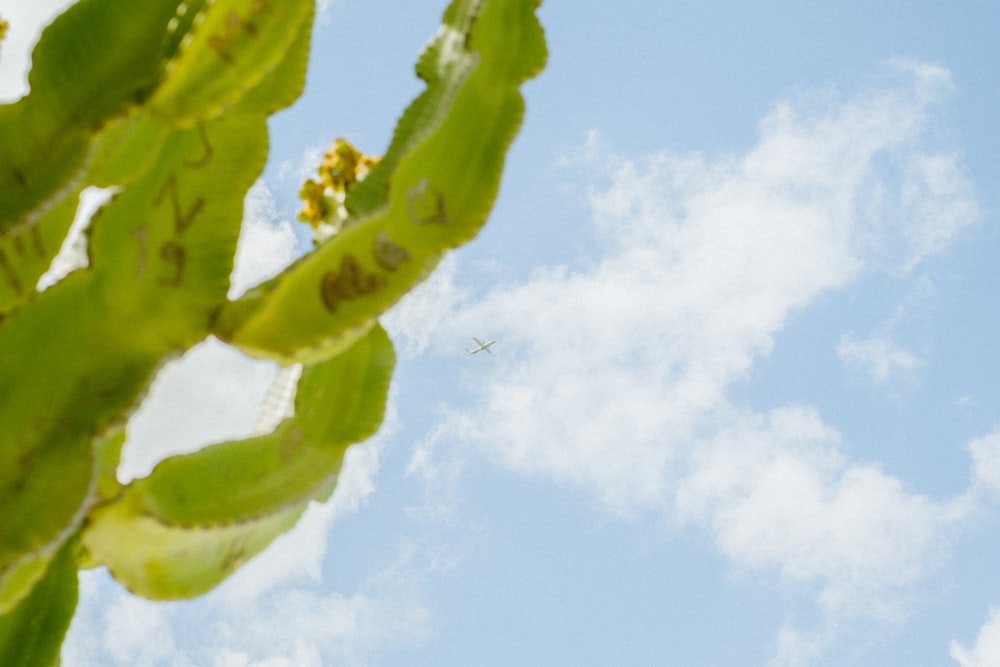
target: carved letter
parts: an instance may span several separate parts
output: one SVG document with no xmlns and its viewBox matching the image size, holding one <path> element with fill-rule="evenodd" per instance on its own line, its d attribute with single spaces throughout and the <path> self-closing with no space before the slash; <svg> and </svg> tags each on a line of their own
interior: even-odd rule
<svg viewBox="0 0 1000 667">
<path fill-rule="evenodd" d="M 419 184 L 407 192 L 407 209 L 410 219 L 418 225 L 439 224 L 445 225 L 449 224 L 443 195 L 429 183 L 428 179 L 422 179 Z"/>
<path fill-rule="evenodd" d="M 192 169 L 198 169 L 207 165 L 211 160 L 213 156 L 213 148 L 209 140 L 204 124 L 200 123 L 197 127 L 203 148 L 203 154 L 199 159 L 194 161 L 184 160 L 183 165 Z"/>
<path fill-rule="evenodd" d="M 409 252 L 403 247 L 398 245 L 391 241 L 385 232 L 380 232 L 376 237 L 373 244 L 373 255 L 376 262 L 379 266 L 391 272 L 396 271 L 401 264 L 410 258 Z"/>
<path fill-rule="evenodd" d="M 204 197 L 199 197 L 187 212 L 183 212 L 180 200 L 175 172 L 172 171 L 154 201 L 155 205 L 159 206 L 164 198 L 169 193 L 174 216 L 175 232 L 177 236 L 181 236 L 192 223 L 200 212 L 205 202 Z"/>
<path fill-rule="evenodd" d="M 161 279 L 161 284 L 167 287 L 176 288 L 182 287 L 186 265 L 186 249 L 181 245 L 174 241 L 168 241 L 161 246 L 160 251 L 161 258 L 174 266 L 174 274 L 168 278 Z"/>
<path fill-rule="evenodd" d="M 343 257 L 340 267 L 336 272 L 328 271 L 323 275 L 320 286 L 321 294 L 324 304 L 330 312 L 334 312 L 339 304 L 343 301 L 350 300 L 374 292 L 384 284 L 384 280 L 376 274 L 365 273 L 363 268 L 353 255 L 348 254 Z"/>
</svg>

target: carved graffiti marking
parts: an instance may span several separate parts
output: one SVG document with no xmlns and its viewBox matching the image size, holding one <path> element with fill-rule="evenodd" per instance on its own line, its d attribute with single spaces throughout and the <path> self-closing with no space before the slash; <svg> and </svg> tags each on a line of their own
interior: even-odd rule
<svg viewBox="0 0 1000 667">
<path fill-rule="evenodd" d="M 334 312 L 341 302 L 357 298 L 372 293 L 381 287 L 385 281 L 381 276 L 373 273 L 367 273 L 361 265 L 353 255 L 347 254 L 343 258 L 337 271 L 327 271 L 322 278 L 320 288 L 323 303 L 330 312 Z"/>
<path fill-rule="evenodd" d="M 238 36 L 241 31 L 253 38 L 258 36 L 258 28 L 252 17 L 263 13 L 270 12 L 272 8 L 267 0 L 253 0 L 250 4 L 250 10 L 251 18 L 246 18 L 231 10 L 226 14 L 222 32 L 209 37 L 207 41 L 208 46 L 225 62 L 230 65 L 236 65 L 236 59 L 231 50 Z"/>
<path fill-rule="evenodd" d="M 166 287 L 177 288 L 183 285 L 187 257 L 185 248 L 175 241 L 168 241 L 160 247 L 160 255 L 163 260 L 173 266 L 173 273 L 168 277 L 160 279 L 160 283 Z"/>
<path fill-rule="evenodd" d="M 159 206 L 165 198 L 169 197 L 173 211 L 176 236 L 182 235 L 191 224 L 201 211 L 205 203 L 204 197 L 199 197 L 186 213 L 182 207 L 178 190 L 176 173 L 172 171 L 154 201 L 155 205 Z"/>
<path fill-rule="evenodd" d="M 410 259 L 410 254 L 405 248 L 394 243 L 385 232 L 380 232 L 376 237 L 373 243 L 373 256 L 377 264 L 388 271 L 395 272 L 402 263 Z"/>
<path fill-rule="evenodd" d="M 413 222 L 419 225 L 439 224 L 444 225 L 449 224 L 444 197 L 440 191 L 429 183 L 428 179 L 423 179 L 414 187 L 409 190 L 406 195 L 408 215 Z"/>
<path fill-rule="evenodd" d="M 185 207 L 176 171 L 170 171 L 153 201 L 154 206 L 159 207 L 168 202 L 173 220 L 173 237 L 159 245 L 159 255 L 161 260 L 168 264 L 168 275 L 160 279 L 160 285 L 177 289 L 183 285 L 187 259 L 186 249 L 180 239 L 202 213 L 206 204 L 205 196 L 198 196 L 189 206 Z M 201 154 L 196 160 L 183 159 L 182 163 L 187 169 L 196 170 L 208 165 L 215 155 L 205 125 L 196 126 L 201 145 Z M 140 250 L 137 266 L 137 277 L 141 278 L 145 273 L 150 242 L 150 234 L 145 226 L 132 232 L 131 236 L 139 242 Z"/>
<path fill-rule="evenodd" d="M 203 153 L 201 157 L 197 160 L 192 161 L 188 160 L 183 161 L 184 166 L 193 169 L 199 169 L 210 163 L 214 153 L 213 148 L 211 144 L 204 123 L 197 125 L 197 128 L 202 145 Z"/>
</svg>

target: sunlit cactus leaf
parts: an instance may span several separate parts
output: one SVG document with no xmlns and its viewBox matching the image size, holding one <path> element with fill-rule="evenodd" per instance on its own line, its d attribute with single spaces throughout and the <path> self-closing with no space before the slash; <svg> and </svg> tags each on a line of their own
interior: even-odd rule
<svg viewBox="0 0 1000 667">
<path fill-rule="evenodd" d="M 0 106 L 0 127 L 11 128 L 0 135 L 0 231 L 33 221 L 33 211 L 44 211 L 50 201 L 67 195 L 85 168 L 92 137 L 110 119 L 145 99 L 158 83 L 164 65 L 166 34 L 181 0 L 146 0 L 140 12 L 132 4 L 102 0 L 79 0 L 45 29 L 33 53 L 29 94 L 14 104 Z"/>
<path fill-rule="evenodd" d="M 0 109 L 0 666 L 57 665 L 59 648 L 75 606 L 77 567 L 105 566 L 131 591 L 150 598 L 190 597 L 206 592 L 293 525 L 310 502 L 326 500 L 335 488 L 346 448 L 375 434 L 382 420 L 394 361 L 392 345 L 376 318 L 429 274 L 444 253 L 476 236 L 494 202 L 506 152 L 523 117 L 520 84 L 540 71 L 547 55 L 534 0 L 454 0 L 416 67 L 427 88 L 404 113 L 381 161 L 338 141 L 336 207 L 311 202 L 316 248 L 280 275 L 231 302 L 227 299 L 247 191 L 263 170 L 268 151 L 267 116 L 295 101 L 304 88 L 315 7 L 314 0 L 78 0 L 45 30 L 33 53 L 29 95 Z M 304 363 L 294 402 L 271 432 L 163 460 L 147 478 L 124 484 L 116 477 L 129 421 L 162 365 L 210 335 L 282 364 Z M 104 187 L 107 197 L 89 219 L 81 214 L 81 193 Z"/>
<path fill-rule="evenodd" d="M 313 9 L 313 0 L 215 0 L 204 4 L 166 68 L 164 81 L 150 100 L 149 107 L 154 114 L 173 124 L 188 126 L 214 117 L 235 103 L 248 91 L 255 87 L 282 62 L 293 41 L 301 36 L 303 25 L 310 21 Z"/>
<path fill-rule="evenodd" d="M 266 128 L 263 114 L 242 114 L 188 129 L 172 131 L 162 145 L 157 159 L 143 176 L 119 193 L 92 223 L 89 248 L 96 289 L 107 299 L 112 316 L 129 317 L 141 316 L 144 322 L 133 335 L 148 334 L 182 349 L 205 337 L 213 311 L 225 300 L 241 223 L 244 194 L 262 169 L 266 153 Z M 136 210 L 145 211 L 142 216 L 133 215 Z"/>
<path fill-rule="evenodd" d="M 506 151 L 524 114 L 519 85 L 542 68 L 546 55 L 544 38 L 535 16 L 536 0 L 479 2 L 456 0 L 446 14 L 446 23 L 421 63 L 421 70 L 432 86 L 455 87 L 453 94 L 438 93 L 419 102 L 399 129 L 405 138 L 399 142 L 405 146 L 389 182 L 387 204 L 348 227 L 282 275 L 249 292 L 222 312 L 214 333 L 253 355 L 289 361 L 313 361 L 339 352 L 412 287 L 426 277 L 446 250 L 472 239 L 484 223 L 496 194 Z M 433 111 L 435 102 L 447 108 Z M 473 63 L 470 68 L 456 63 Z"/>
<path fill-rule="evenodd" d="M 126 419 L 165 356 L 185 349 L 206 336 L 214 312 L 225 299 L 242 217 L 243 195 L 262 168 L 266 152 L 266 131 L 263 114 L 245 114 L 191 129 L 174 131 L 162 141 L 155 160 L 146 161 L 147 171 L 135 177 L 93 221 L 89 242 L 90 268 L 73 273 L 0 322 L 0 472 L 0 581 L 9 567 L 29 553 L 54 547 L 79 525 L 95 492 L 94 438 Z"/>
<path fill-rule="evenodd" d="M 59 250 L 76 214 L 80 190 L 75 190 L 38 218 L 33 224 L 16 226 L 0 233 L 0 316 L 31 299 L 36 292 L 36 286 L 40 278 L 49 268 L 53 259 Z"/>
<path fill-rule="evenodd" d="M 54 555 L 53 553 L 31 555 L 15 565 L 4 578 L 0 580 L 0 615 L 9 613 L 26 597 L 45 573 Z"/>
<path fill-rule="evenodd" d="M 148 477 L 134 481 L 118 496 L 103 503 L 94 512 L 82 538 L 91 561 L 105 565 L 127 588 L 147 597 L 162 598 L 191 597 L 211 588 L 289 527 L 311 499 L 325 499 L 334 488 L 346 447 L 372 435 L 381 423 L 394 360 L 391 342 L 379 326 L 341 355 L 305 369 L 299 383 L 294 416 L 283 421 L 271 434 L 214 445 L 190 454 L 168 458 L 159 464 Z"/>
<path fill-rule="evenodd" d="M 29 595 L 21 600 L 20 604 L 10 612 L 0 615 L 0 663 L 6 667 L 55 667 L 59 665 L 60 646 L 72 619 L 77 601 L 77 565 L 74 553 L 76 546 L 73 542 L 68 542 L 48 565 L 44 574 Z"/>
<path fill-rule="evenodd" d="M 299 25 L 298 32 L 285 47 L 277 64 L 255 86 L 246 89 L 233 111 L 250 110 L 271 114 L 292 104 L 301 94 L 305 83 L 310 47 L 314 9 L 314 2 L 307 2 L 304 15 Z"/>
<path fill-rule="evenodd" d="M 479 10 L 481 2 L 454 2 L 445 14 L 438 32 L 420 55 L 415 67 L 416 75 L 426 83 L 426 88 L 406 109 L 397 123 L 391 143 L 380 162 L 366 179 L 350 192 L 346 204 L 349 211 L 356 216 L 362 216 L 385 204 L 388 194 L 389 181 L 399 160 L 414 143 L 438 126 L 443 115 L 447 113 L 454 96 L 476 62 L 477 55 L 465 48 L 456 48 L 456 42 L 468 34 Z"/>
</svg>

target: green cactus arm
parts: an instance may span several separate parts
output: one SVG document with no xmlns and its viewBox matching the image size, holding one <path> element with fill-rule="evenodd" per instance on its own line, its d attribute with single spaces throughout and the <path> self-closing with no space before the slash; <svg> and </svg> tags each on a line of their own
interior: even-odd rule
<svg viewBox="0 0 1000 667">
<path fill-rule="evenodd" d="M 0 580 L 0 616 L 11 612 L 29 593 L 46 572 L 49 564 L 54 557 L 55 553 L 33 554 L 28 558 L 24 559 L 11 569 L 7 576 Z"/>
<path fill-rule="evenodd" d="M 164 40 L 170 20 L 175 16 L 180 0 L 149 0 L 138 13 L 129 3 L 79 0 L 45 29 L 33 53 L 29 94 L 14 104 L 0 106 L 0 126 L 11 130 L 0 133 L 0 231 L 32 223 L 37 215 L 68 194 L 84 171 L 92 137 L 109 120 L 146 98 L 156 85 L 165 62 Z"/>
<path fill-rule="evenodd" d="M 425 73 L 436 62 L 436 77 L 427 76 L 432 86 L 455 88 L 453 94 L 438 93 L 424 100 L 400 128 L 407 148 L 389 179 L 387 204 L 353 224 L 278 277 L 253 290 L 223 309 L 215 328 L 216 335 L 253 355 L 286 361 L 311 361 L 335 354 L 368 329 L 378 315 L 429 274 L 445 251 L 472 239 L 484 222 L 497 191 L 505 153 L 519 125 L 524 109 L 518 86 L 541 69 L 546 55 L 543 35 L 534 13 L 537 0 L 485 1 L 455 0 L 447 11 L 445 25 L 422 62 Z M 455 62 L 474 63 L 471 67 L 454 67 Z M 436 102 L 447 108 L 434 111 L 429 108 Z M 454 23 L 457 15 L 471 17 Z M 415 128 L 425 120 L 429 127 Z"/>
<path fill-rule="evenodd" d="M 188 130 L 172 131 L 147 171 L 106 206 L 92 224 L 89 247 L 91 267 L 70 275 L 0 323 L 0 449 L 0 562 L 0 573 L 27 553 L 49 548 L 76 528 L 94 491 L 93 437 L 124 420 L 165 355 L 184 349 L 206 335 L 214 312 L 225 299 L 241 220 L 243 194 L 262 168 L 267 146 L 263 115 L 244 114 Z"/>
<path fill-rule="evenodd" d="M 467 49 L 456 49 L 456 39 L 462 35 L 468 35 L 480 9 L 480 2 L 462 2 L 453 4 L 444 15 L 439 31 L 419 56 L 415 69 L 417 76 L 426 83 L 426 88 L 406 109 L 398 121 L 390 144 L 381 159 L 368 176 L 349 191 L 345 204 L 349 212 L 357 218 L 370 214 L 385 204 L 389 189 L 389 182 L 400 160 L 412 146 L 440 124 L 442 118 L 448 111 L 458 90 L 477 61 L 477 55 Z"/>
<path fill-rule="evenodd" d="M 375 318 L 428 274 L 443 253 L 475 236 L 497 192 L 504 156 L 524 112 L 519 86 L 541 68 L 545 58 L 544 39 L 534 14 L 538 0 L 454 0 L 416 69 L 428 88 L 403 114 L 384 160 L 347 197 L 352 224 L 287 272 L 232 303 L 226 300 L 245 192 L 262 169 L 267 149 L 266 115 L 293 102 L 303 88 L 314 7 L 312 0 L 148 0 L 139 8 L 112 0 L 81 0 L 47 29 L 34 53 L 30 95 L 0 109 L 0 419 L 0 654 L 3 664 L 19 664 L 8 634 L 28 617 L 58 619 L 76 590 L 63 575 L 78 564 L 105 564 L 129 589 L 150 597 L 186 597 L 206 591 L 293 524 L 311 499 L 325 499 L 335 486 L 345 447 L 370 435 L 381 421 L 392 363 L 392 348 Z M 163 462 L 149 477 L 123 487 L 115 476 L 127 422 L 161 363 L 212 333 L 260 356 L 313 363 L 304 370 L 295 414 L 269 434 L 224 444 Z M 87 264 L 40 293 L 35 289 L 75 214 L 80 191 L 91 185 L 113 188 L 113 197 L 91 218 L 86 234 Z M 28 653 L 28 664 L 48 664 L 42 652 Z M 78 534 L 87 549 L 76 552 Z"/>
<path fill-rule="evenodd" d="M 194 597 L 210 590 L 270 543 L 276 537 L 292 528 L 305 509 L 307 503 L 300 503 L 250 522 L 215 526 L 209 528 L 172 526 L 150 516 L 139 514 L 136 509 L 121 503 L 99 509 L 94 518 L 95 522 L 88 532 L 87 543 L 94 563 L 106 566 L 113 576 L 132 593 L 151 599 L 176 599 Z M 102 548 L 111 545 L 122 535 L 127 535 L 128 543 L 107 551 Z"/>
<path fill-rule="evenodd" d="M 291 103 L 303 88 L 310 25 L 305 21 L 295 29 L 299 42 L 286 46 L 277 65 L 249 83 L 232 82 L 233 88 L 246 93 L 230 110 L 224 122 L 208 122 L 177 132 L 144 113 L 141 100 L 158 67 L 146 64 L 165 39 L 180 45 L 179 28 L 166 29 L 178 7 L 155 1 L 138 13 L 117 3 L 84 0 L 50 25 L 36 50 L 31 94 L 19 103 L 0 108 L 0 123 L 31 109 L 53 107 L 85 93 L 93 96 L 103 111 L 87 107 L 86 160 L 76 165 L 72 192 L 41 163 L 14 170 L 23 175 L 36 168 L 26 191 L 8 190 L 0 200 L 0 210 L 16 210 L 18 197 L 33 198 L 36 206 L 0 234 L 0 266 L 0 315 L 0 362 L 0 517 L 0 602 L 6 609 L 29 592 L 41 565 L 80 524 L 94 499 L 115 492 L 114 472 L 120 447 L 100 447 L 132 410 L 164 356 L 184 349 L 206 335 L 212 314 L 225 299 L 241 218 L 243 194 L 262 168 L 266 152 L 265 114 Z M 33 290 L 38 277 L 47 268 L 75 212 L 78 193 L 84 185 L 115 186 L 119 194 L 92 220 L 88 247 L 91 266 L 64 279 L 41 295 Z M 23 147 L 0 146 L 0 181 L 13 172 L 4 169 L 60 123 L 72 135 L 74 123 L 42 115 L 33 118 Z M 0 136 L 11 141 L 24 134 L 20 123 L 13 123 Z M 137 34 L 142 34 L 143 50 L 119 50 Z M 78 33 L 88 35 L 69 54 L 65 42 Z M 101 59 L 109 43 L 122 58 Z M 133 92 L 106 91 L 114 82 Z M 189 12 L 201 10 L 201 3 L 187 3 Z M 228 3 L 214 3 L 223 12 Z"/>
<path fill-rule="evenodd" d="M 275 86 L 271 73 L 286 64 L 288 51 L 302 52 L 299 42 L 308 37 L 314 4 L 312 0 L 225 0 L 185 2 L 178 0 L 148 0 L 139 13 L 128 3 L 80 0 L 46 28 L 33 54 L 33 67 L 29 77 L 30 93 L 16 103 L 0 106 L 0 126 L 15 129 L 0 136 L 0 232 L 34 224 L 38 216 L 72 192 L 85 172 L 95 138 L 106 124 L 138 107 L 153 113 L 170 125 L 189 126 L 214 118 L 266 81 Z M 295 92 L 290 98 L 284 91 L 265 111 L 274 111 L 297 97 L 303 76 L 296 75 L 278 90 Z"/>
<path fill-rule="evenodd" d="M 148 105 L 150 112 L 174 125 L 189 126 L 215 117 L 236 103 L 243 95 L 263 82 L 268 75 L 283 63 L 294 41 L 301 36 L 303 27 L 311 22 L 314 4 L 313 0 L 216 0 L 206 5 L 180 44 L 175 55 L 166 65 L 163 81 L 150 98 Z"/>
<path fill-rule="evenodd" d="M 60 647 L 74 613 L 77 601 L 77 566 L 74 552 L 78 546 L 71 540 L 55 556 L 30 594 L 23 598 L 18 606 L 8 613 L 0 615 L 0 663 L 7 667 L 55 667 L 59 665 Z"/>
<path fill-rule="evenodd" d="M 333 491 L 346 447 L 372 435 L 381 423 L 394 360 L 391 342 L 379 326 L 341 355 L 305 369 L 299 383 L 294 416 L 283 421 L 271 434 L 210 446 L 195 453 L 169 458 L 160 463 L 148 477 L 131 482 L 118 496 L 102 504 L 90 515 L 82 540 L 92 563 L 106 565 L 113 575 L 133 592 L 157 599 L 195 596 L 215 586 L 245 561 L 291 527 L 311 499 L 323 500 Z"/>
<path fill-rule="evenodd" d="M 15 227 L 0 232 L 0 316 L 22 306 L 35 295 L 39 278 L 48 270 L 62 243 L 74 219 L 77 207 L 80 190 L 76 189 L 35 220 L 34 224 Z"/>
<path fill-rule="evenodd" d="M 264 79 L 255 86 L 248 89 L 238 103 L 240 107 L 262 111 L 269 115 L 291 105 L 301 94 L 305 84 L 311 41 L 311 36 L 314 14 L 314 2 L 307 3 L 306 13 L 301 21 L 297 34 L 284 49 L 285 55 Z"/>
</svg>

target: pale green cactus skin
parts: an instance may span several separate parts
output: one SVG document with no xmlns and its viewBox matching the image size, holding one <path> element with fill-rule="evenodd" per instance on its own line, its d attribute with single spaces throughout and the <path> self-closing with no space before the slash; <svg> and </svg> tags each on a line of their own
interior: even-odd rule
<svg viewBox="0 0 1000 667">
<path fill-rule="evenodd" d="M 377 318 L 432 271 L 445 252 L 472 239 L 484 224 L 496 195 L 507 149 L 521 123 L 524 106 L 518 87 L 541 70 L 547 53 L 535 12 L 539 0 L 453 0 L 416 68 L 428 87 L 405 111 L 381 162 L 347 195 L 345 228 L 276 277 L 231 302 L 227 297 L 245 193 L 263 169 L 267 153 L 266 116 L 294 102 L 303 86 L 314 12 L 314 0 L 81 0 L 48 26 L 33 54 L 29 96 L 0 108 L 0 665 L 57 665 L 59 647 L 76 604 L 76 570 L 103 565 L 130 591 L 154 599 L 190 598 L 211 589 L 293 524 L 309 502 L 330 497 L 347 447 L 374 434 L 382 420 L 395 354 Z M 215 445 L 161 462 L 149 476 L 122 486 L 115 477 L 128 420 L 163 362 L 212 335 L 252 355 L 304 366 L 292 414 L 268 434 Z M 58 251 L 76 214 L 80 192 L 88 186 L 113 187 L 114 196 L 93 216 L 86 234 L 88 263 L 41 292 L 36 286 Z"/>
</svg>

